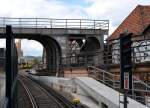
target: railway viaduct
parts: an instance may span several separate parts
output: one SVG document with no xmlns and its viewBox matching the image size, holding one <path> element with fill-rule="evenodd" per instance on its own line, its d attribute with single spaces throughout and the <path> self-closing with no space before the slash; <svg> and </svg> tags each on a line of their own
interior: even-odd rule
<svg viewBox="0 0 150 108">
<path fill-rule="evenodd" d="M 100 54 L 99 55 L 96 53 L 103 51 L 104 41 L 104 36 L 108 35 L 109 27 L 109 21 L 107 20 L 100 20 L 78 19 L 56 19 L 36 18 L 0 18 L 0 38 L 5 38 L 5 29 L 6 25 L 11 25 L 13 29 L 13 33 L 15 37 L 15 38 L 22 39 L 26 39 L 35 40 L 41 43 L 43 46 L 46 52 L 46 65 L 47 69 L 53 71 L 51 72 L 55 72 L 57 71 L 61 68 L 62 64 L 63 66 L 80 64 L 85 65 L 85 63 L 88 64 L 94 65 L 103 63 L 102 56 L 104 55 Z M 27 45 L 27 47 L 31 47 L 29 46 Z"/>
</svg>

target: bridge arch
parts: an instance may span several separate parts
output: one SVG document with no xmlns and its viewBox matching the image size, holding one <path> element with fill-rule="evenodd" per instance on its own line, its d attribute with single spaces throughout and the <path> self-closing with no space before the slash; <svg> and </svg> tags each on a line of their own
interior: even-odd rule
<svg viewBox="0 0 150 108">
<path fill-rule="evenodd" d="M 100 55 L 99 51 L 101 50 L 101 44 L 99 40 L 98 41 L 97 37 L 87 37 L 85 40 L 84 44 L 83 45 L 80 50 L 80 56 L 84 57 L 83 58 L 83 62 L 84 60 L 86 64 L 87 62 L 87 65 L 99 65 Z"/>
<path fill-rule="evenodd" d="M 37 41 L 42 44 L 46 52 L 46 70 L 48 70 L 48 73 L 44 73 L 44 74 L 51 75 L 56 75 L 57 71 L 58 73 L 61 65 L 61 59 L 62 53 L 61 48 L 59 44 L 55 39 L 50 36 L 46 35 L 36 34 L 36 36 L 34 35 L 20 35 L 22 34 L 14 36 L 17 38 L 24 39 L 34 40 Z"/>
<path fill-rule="evenodd" d="M 82 48 L 81 47 L 81 51 L 95 51 L 100 49 L 100 44 L 99 40 L 95 37 L 89 37 L 85 39 L 85 42 Z"/>
</svg>

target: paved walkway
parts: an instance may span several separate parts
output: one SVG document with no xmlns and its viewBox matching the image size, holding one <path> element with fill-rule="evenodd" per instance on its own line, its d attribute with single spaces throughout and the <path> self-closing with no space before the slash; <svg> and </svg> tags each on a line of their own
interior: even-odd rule
<svg viewBox="0 0 150 108">
<path fill-rule="evenodd" d="M 76 83 L 86 91 L 89 95 L 90 96 L 97 101 L 97 102 L 106 104 L 108 107 L 109 108 L 119 108 L 119 92 L 118 92 L 103 84 L 91 78 L 87 77 L 77 77 L 79 78 L 75 78 Z M 140 103 L 130 98 L 128 98 L 129 103 L 128 104 L 128 108 L 149 108 L 147 107 L 144 105 L 143 105 Z M 123 100 L 122 96 L 120 100 L 123 101 Z M 123 105 L 121 105 L 120 108 L 123 108 Z"/>
<path fill-rule="evenodd" d="M 79 94 L 72 93 L 73 96 L 79 99 L 81 100 L 79 101 L 83 102 L 81 103 L 89 107 L 90 108 L 102 108 L 97 104 L 99 103 L 96 103 L 93 99 L 88 96 L 83 95 Z"/>
<path fill-rule="evenodd" d="M 87 77 L 78 77 L 71 79 L 60 78 L 44 76 L 33 76 L 31 75 L 33 78 L 45 84 L 54 88 L 62 91 L 63 90 L 71 94 L 73 94 L 74 97 L 79 98 L 82 103 L 90 107 L 91 108 L 100 108 L 104 106 L 108 106 L 108 108 L 119 108 L 119 92 L 118 92 L 95 80 L 91 78 Z M 129 103 L 128 106 L 130 108 L 149 108 L 141 104 L 130 98 L 128 98 Z M 121 103 L 120 108 L 123 108 L 123 106 Z M 123 100 L 122 96 L 120 100 Z M 77 92 L 74 92 L 75 91 Z"/>
</svg>

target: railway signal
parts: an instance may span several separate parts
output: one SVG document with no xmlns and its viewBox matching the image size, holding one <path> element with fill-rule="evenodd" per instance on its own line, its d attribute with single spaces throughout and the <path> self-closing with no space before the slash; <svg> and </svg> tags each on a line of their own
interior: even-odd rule
<svg viewBox="0 0 150 108">
<path fill-rule="evenodd" d="M 129 79 L 128 83 L 129 82 L 130 82 L 129 85 L 129 87 L 127 88 L 132 89 L 132 57 L 131 53 L 132 55 L 132 51 L 131 44 L 132 44 L 131 37 L 132 34 L 131 33 L 129 34 L 124 33 L 120 35 L 120 65 L 121 73 L 120 71 L 121 77 L 121 87 L 119 88 L 124 89 L 125 87 L 125 78 L 126 80 Z M 127 78 L 128 77 L 130 78 Z"/>
<path fill-rule="evenodd" d="M 132 41 L 131 39 L 132 33 L 124 33 L 120 35 L 120 77 L 121 75 L 120 82 L 121 83 L 120 86 L 121 90 L 125 91 L 124 92 L 124 108 L 127 108 L 127 102 L 128 104 L 127 97 L 128 89 L 132 90 L 132 54 L 131 56 L 132 52 L 132 48 L 131 47 Z"/>
</svg>

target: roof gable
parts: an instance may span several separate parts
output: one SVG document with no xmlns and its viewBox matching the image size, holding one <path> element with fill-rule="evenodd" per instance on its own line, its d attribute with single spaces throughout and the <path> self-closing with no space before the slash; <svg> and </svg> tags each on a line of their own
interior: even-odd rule
<svg viewBox="0 0 150 108">
<path fill-rule="evenodd" d="M 119 26 L 112 34 L 109 38 L 109 40 L 112 39 L 118 38 L 120 34 L 124 32 L 125 31 L 131 32 L 132 33 L 136 35 L 141 34 L 144 29 L 148 26 L 149 23 L 150 25 L 150 5 L 148 6 L 146 6 L 138 5 L 127 17 Z"/>
</svg>

